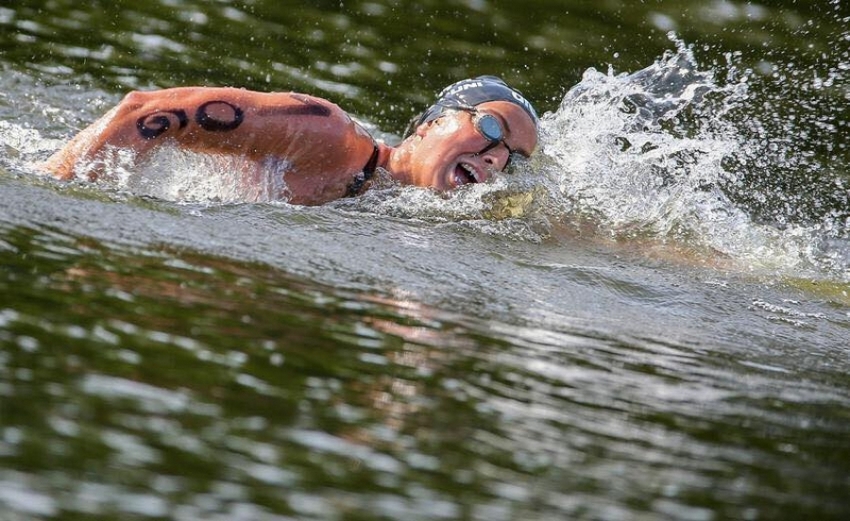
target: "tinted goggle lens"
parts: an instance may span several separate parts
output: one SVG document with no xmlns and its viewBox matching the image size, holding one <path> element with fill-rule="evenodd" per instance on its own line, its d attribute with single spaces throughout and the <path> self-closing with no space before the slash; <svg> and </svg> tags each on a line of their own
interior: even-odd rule
<svg viewBox="0 0 850 521">
<path fill-rule="evenodd" d="M 504 134 L 501 126 L 496 117 L 489 114 L 478 115 L 475 123 L 476 125 L 476 129 L 487 139 L 492 142 L 498 142 L 504 139 Z"/>
<path fill-rule="evenodd" d="M 500 144 L 504 144 L 510 154 L 504 168 L 506 169 L 511 163 L 514 153 L 527 158 L 527 156 L 510 148 L 505 140 L 505 136 L 502 126 L 497 117 L 490 114 L 477 114 L 475 117 L 475 126 L 478 132 L 491 143 L 477 154 L 481 154 L 492 149 Z"/>
</svg>

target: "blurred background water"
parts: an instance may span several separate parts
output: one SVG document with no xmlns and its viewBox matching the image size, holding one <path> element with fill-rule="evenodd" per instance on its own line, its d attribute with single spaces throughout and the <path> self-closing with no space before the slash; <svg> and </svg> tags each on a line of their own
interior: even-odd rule
<svg viewBox="0 0 850 521">
<path fill-rule="evenodd" d="M 759 2 L 476 0 L 297 2 L 201 0 L 102 1 L 0 1 L 0 519 L 229 519 L 592 519 L 597 520 L 846 519 L 850 512 L 850 264 L 848 184 L 850 100 L 850 6 L 841 0 Z M 58 184 L 40 176 L 33 166 L 130 91 L 184 85 L 228 85 L 263 90 L 295 90 L 329 98 L 366 123 L 379 138 L 394 142 L 410 118 L 446 84 L 477 74 L 498 74 L 521 89 L 545 116 L 537 156 L 494 182 L 445 195 L 394 185 L 316 209 L 280 203 L 242 204 L 168 198 L 169 191 L 127 179 L 107 185 Z M 209 173 L 188 163 L 169 183 Z"/>
</svg>

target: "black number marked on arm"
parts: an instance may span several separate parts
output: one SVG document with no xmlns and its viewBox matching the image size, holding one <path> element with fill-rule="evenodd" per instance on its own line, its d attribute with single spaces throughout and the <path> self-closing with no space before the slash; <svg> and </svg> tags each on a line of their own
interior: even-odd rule
<svg viewBox="0 0 850 521">
<path fill-rule="evenodd" d="M 239 127 L 242 123 L 244 119 L 244 113 L 242 109 L 230 103 L 223 101 L 218 100 L 206 102 L 197 109 L 195 116 L 196 123 L 204 129 L 211 132 L 222 132 L 231 131 Z M 223 105 L 231 110 L 233 116 L 229 119 L 217 119 L 209 114 L 208 110 L 211 106 L 217 108 Z"/>
<path fill-rule="evenodd" d="M 188 125 L 189 119 L 185 111 L 180 109 L 175 110 L 168 110 L 151 113 L 138 119 L 136 123 L 137 128 L 141 136 L 145 139 L 154 139 L 167 132 L 172 125 L 174 119 L 178 124 L 180 129 L 184 128 Z"/>
<path fill-rule="evenodd" d="M 221 100 L 212 100 L 200 105 L 194 113 L 194 122 L 203 129 L 209 132 L 226 132 L 235 130 L 244 122 L 245 112 L 239 107 L 229 102 Z M 136 124 L 138 131 L 143 138 L 149 140 L 157 138 L 169 131 L 176 122 L 179 129 L 187 127 L 190 121 L 186 111 L 182 109 L 172 109 L 153 112 L 138 119 Z M 304 104 L 295 106 L 283 106 L 262 108 L 256 111 L 256 116 L 309 116 L 328 117 L 332 114 L 330 109 L 307 98 L 296 97 Z"/>
</svg>

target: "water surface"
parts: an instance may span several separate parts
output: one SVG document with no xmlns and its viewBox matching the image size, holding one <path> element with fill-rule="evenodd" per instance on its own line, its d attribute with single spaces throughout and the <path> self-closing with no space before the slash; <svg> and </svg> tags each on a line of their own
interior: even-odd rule
<svg viewBox="0 0 850 521">
<path fill-rule="evenodd" d="M 0 10 L 0 519 L 606 519 L 845 519 L 850 512 L 850 363 L 850 255 L 847 195 L 850 13 L 843 2 L 528 2 L 474 1 L 378 2 L 157 1 L 93 3 L 23 1 Z M 544 115 L 539 154 L 496 182 L 445 195 L 391 186 L 322 207 L 162 200 L 123 180 L 104 185 L 55 183 L 36 174 L 33 165 L 132 90 L 194 84 L 302 91 L 330 98 L 369 124 L 381 139 L 395 140 L 407 121 L 445 84 L 481 73 L 498 73 L 524 91 Z"/>
</svg>

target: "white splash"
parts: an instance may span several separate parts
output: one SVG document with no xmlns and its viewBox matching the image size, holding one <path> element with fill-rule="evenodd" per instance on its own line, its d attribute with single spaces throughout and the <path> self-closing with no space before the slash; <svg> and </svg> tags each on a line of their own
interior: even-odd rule
<svg viewBox="0 0 850 521">
<path fill-rule="evenodd" d="M 598 231 L 618 239 L 640 238 L 684 244 L 715 252 L 743 267 L 789 273 L 824 268 L 828 260 L 830 270 L 844 276 L 850 273 L 834 250 L 825 252 L 821 225 L 788 225 L 781 227 L 755 223 L 746 207 L 730 199 L 730 187 L 741 190 L 743 172 L 731 159 L 743 149 L 757 156 L 759 144 L 749 140 L 739 123 L 728 115 L 751 101 L 746 74 L 719 84 L 713 71 L 700 71 L 691 50 L 677 40 L 677 52 L 669 52 L 651 66 L 632 74 L 601 73 L 591 68 L 565 96 L 557 111 L 543 116 L 540 167 L 560 193 L 561 220 L 580 219 L 593 222 Z"/>
<path fill-rule="evenodd" d="M 289 167 L 289 162 L 269 160 L 259 166 L 255 161 L 239 156 L 213 155 L 179 150 L 173 147 L 161 147 L 143 162 L 137 163 L 131 158 L 118 158 L 109 168 L 105 169 L 108 173 L 102 180 L 121 190 L 126 190 L 138 196 L 147 196 L 175 202 L 232 203 L 286 201 L 290 195 L 284 179 Z"/>
</svg>

